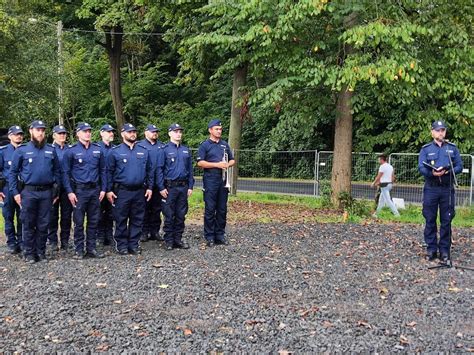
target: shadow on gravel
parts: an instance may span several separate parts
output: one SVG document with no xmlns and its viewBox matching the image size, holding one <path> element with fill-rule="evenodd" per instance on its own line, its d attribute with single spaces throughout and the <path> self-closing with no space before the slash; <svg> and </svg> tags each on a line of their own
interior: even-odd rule
<svg viewBox="0 0 474 355">
<path fill-rule="evenodd" d="M 188 227 L 186 236 L 192 249 L 167 252 L 158 241 L 144 243 L 142 256 L 118 256 L 108 249 L 106 259 L 76 261 L 70 258 L 58 257 L 46 264 L 40 263 L 28 266 L 17 257 L 6 255 L 6 248 L 1 247 L 0 352 L 112 351 L 229 352 L 319 352 L 323 351 L 390 352 L 398 351 L 419 352 L 441 351 L 466 352 L 474 349 L 473 304 L 474 274 L 453 269 L 427 270 L 428 263 L 423 260 L 422 227 L 397 225 L 303 224 L 236 224 L 229 228 L 230 246 L 205 249 L 201 237 L 201 227 Z M 473 265 L 473 230 L 456 230 L 453 260 Z"/>
</svg>

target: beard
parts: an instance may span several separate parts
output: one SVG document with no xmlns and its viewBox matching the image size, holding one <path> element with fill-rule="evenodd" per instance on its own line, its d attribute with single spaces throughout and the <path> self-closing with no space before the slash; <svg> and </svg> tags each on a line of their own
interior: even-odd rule
<svg viewBox="0 0 474 355">
<path fill-rule="evenodd" d="M 43 139 L 41 142 L 34 137 L 32 137 L 31 140 L 36 148 L 41 149 L 45 146 L 46 142 L 46 139 Z"/>
<path fill-rule="evenodd" d="M 125 141 L 131 144 L 134 144 L 136 142 L 137 138 L 135 137 L 132 137 L 128 138 L 124 138 Z"/>
</svg>

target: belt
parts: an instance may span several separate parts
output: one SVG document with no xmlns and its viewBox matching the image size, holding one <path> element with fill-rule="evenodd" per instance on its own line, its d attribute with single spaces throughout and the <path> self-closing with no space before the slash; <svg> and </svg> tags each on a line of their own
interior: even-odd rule
<svg viewBox="0 0 474 355">
<path fill-rule="evenodd" d="M 188 186 L 188 180 L 165 180 L 165 186 L 168 187 L 186 186 Z"/>
<path fill-rule="evenodd" d="M 98 186 L 97 183 L 91 182 L 87 183 L 74 183 L 75 188 L 88 189 L 93 189 L 97 187 Z"/>
<path fill-rule="evenodd" d="M 32 191 L 45 191 L 49 190 L 53 188 L 53 185 L 25 185 L 24 188 L 25 190 Z"/>
<path fill-rule="evenodd" d="M 426 181 L 425 184 L 425 186 L 430 187 L 452 187 L 453 185 L 453 184 L 438 182 L 440 181 Z"/>
<path fill-rule="evenodd" d="M 144 185 L 128 185 L 120 184 L 119 183 L 118 188 L 121 189 L 129 191 L 137 191 L 145 188 Z"/>
</svg>

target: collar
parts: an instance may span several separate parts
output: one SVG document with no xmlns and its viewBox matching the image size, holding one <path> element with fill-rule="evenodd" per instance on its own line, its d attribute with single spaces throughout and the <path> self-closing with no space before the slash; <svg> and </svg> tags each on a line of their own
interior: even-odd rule
<svg viewBox="0 0 474 355">
<path fill-rule="evenodd" d="M 220 139 L 217 141 L 215 141 L 210 138 L 208 138 L 209 141 L 214 144 L 219 144 L 221 140 Z"/>
</svg>

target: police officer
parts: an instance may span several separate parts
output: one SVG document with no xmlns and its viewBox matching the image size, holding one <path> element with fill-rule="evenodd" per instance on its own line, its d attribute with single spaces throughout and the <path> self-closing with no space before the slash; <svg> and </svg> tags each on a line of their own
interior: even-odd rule
<svg viewBox="0 0 474 355">
<path fill-rule="evenodd" d="M 183 128 L 178 124 L 174 122 L 168 129 L 170 140 L 163 148 L 158 151 L 158 162 L 156 172 L 156 177 L 159 190 L 162 197 L 162 209 L 164 217 L 164 237 L 166 250 L 171 250 L 174 248 L 189 249 L 188 244 L 182 241 L 182 235 L 184 231 L 185 223 L 185 217 L 188 210 L 188 197 L 192 194 L 194 183 L 192 160 L 191 152 L 187 147 L 181 144 L 183 132 Z"/>
<path fill-rule="evenodd" d="M 101 201 L 100 210 L 100 214 L 99 225 L 97 231 L 97 241 L 100 241 L 105 246 L 112 244 L 113 234 L 113 225 L 112 206 L 106 197 Z M 100 131 L 101 141 L 97 143 L 100 145 L 100 146 L 106 162 L 109 151 L 114 147 L 113 143 L 115 130 L 110 124 L 106 124 L 101 127 Z"/>
<path fill-rule="evenodd" d="M 80 123 L 76 128 L 76 134 L 78 138 L 78 142 L 70 147 L 66 152 L 63 159 L 62 166 L 64 188 L 73 207 L 74 235 L 75 259 L 83 259 L 84 257 L 101 258 L 104 256 L 96 250 L 96 237 L 99 220 L 100 210 L 100 201 L 105 197 L 107 181 L 105 159 L 99 144 L 91 142 L 91 126 L 87 123 Z M 86 214 L 87 216 L 87 238 L 85 238 L 84 225 Z"/>
<path fill-rule="evenodd" d="M 9 176 L 9 188 L 21 210 L 21 218 L 23 226 L 23 245 L 25 261 L 31 263 L 38 261 L 46 261 L 46 244 L 51 208 L 57 197 L 54 194 L 54 184 L 60 189 L 61 175 L 59 161 L 53 146 L 46 143 L 44 121 L 36 120 L 31 123 L 29 131 L 31 138 L 29 143 L 21 145 L 14 153 L 12 166 Z"/>
<path fill-rule="evenodd" d="M 155 180 L 152 197 L 146 205 L 145 216 L 143 228 L 143 233 L 141 238 L 141 242 L 145 242 L 149 240 L 162 240 L 159 233 L 161 225 L 161 200 L 159 191 L 156 182 L 156 178 Z M 156 168 L 158 149 L 164 148 L 164 144 L 158 140 L 158 128 L 153 124 L 148 124 L 144 132 L 145 138 L 139 142 L 142 146 L 146 147 L 149 151 L 150 158 L 152 163 L 153 175 L 155 177 L 154 171 Z"/>
<path fill-rule="evenodd" d="M 70 232 L 72 220 L 71 222 L 73 208 L 70 202 L 66 191 L 63 186 L 59 192 L 59 197 L 52 207 L 48 232 L 48 242 L 53 253 L 58 250 L 58 220 L 60 217 L 60 225 L 61 229 L 60 236 L 61 245 L 60 248 L 62 252 L 67 253 L 69 245 Z M 63 125 L 56 125 L 53 129 L 53 146 L 58 157 L 59 163 L 62 164 L 65 151 L 70 147 L 66 142 L 67 136 L 67 131 Z"/>
<path fill-rule="evenodd" d="M 114 238 L 117 252 L 121 255 L 125 255 L 130 254 L 135 255 L 140 253 L 139 242 L 142 232 L 144 216 L 145 216 L 145 203 L 151 199 L 153 186 L 152 163 L 149 157 L 149 151 L 144 147 L 136 142 L 137 138 L 137 130 L 133 125 L 127 123 L 122 127 L 121 134 L 123 139 L 123 143 L 113 148 L 108 155 L 107 160 L 108 176 L 107 193 L 107 197 L 112 205 L 115 224 L 115 231 Z"/>
<path fill-rule="evenodd" d="M 11 167 L 15 150 L 19 147 L 23 140 L 24 134 L 20 126 L 11 126 L 8 131 L 9 144 L 0 148 L 0 201 L 3 201 L 4 205 L 2 210 L 5 223 L 4 225 L 8 251 L 11 254 L 20 254 L 22 247 L 22 228 L 20 214 L 20 208 L 13 198 L 13 194 L 9 192 L 8 177 Z M 17 222 L 15 229 L 15 214 Z"/>
<path fill-rule="evenodd" d="M 228 190 L 225 186 L 226 182 L 225 174 L 227 173 L 227 169 L 235 164 L 232 151 L 227 142 L 221 139 L 222 133 L 222 125 L 220 120 L 214 119 L 209 122 L 208 129 L 210 136 L 206 141 L 202 142 L 198 151 L 197 166 L 204 169 L 203 182 L 204 200 L 205 204 L 204 221 L 204 236 L 207 242 L 207 246 L 211 248 L 215 244 L 227 245 L 228 243 L 225 237 L 226 218 L 227 212 Z M 227 154 L 227 162 L 224 158 L 224 154 Z"/>
<path fill-rule="evenodd" d="M 418 167 L 420 172 L 425 178 L 425 183 L 423 191 L 423 203 L 422 212 L 426 222 L 424 232 L 424 238 L 427 245 L 427 260 L 431 261 L 437 259 L 439 250 L 439 258 L 444 262 L 450 261 L 451 235 L 451 222 L 455 214 L 455 205 L 454 174 L 458 174 L 462 172 L 462 161 L 457 147 L 452 143 L 445 141 L 446 131 L 446 124 L 442 121 L 434 121 L 431 127 L 431 133 L 433 141 L 423 146 L 419 155 L 419 162 Z M 437 239 L 437 218 L 438 208 L 440 215 L 440 225 L 439 242 Z"/>
</svg>

